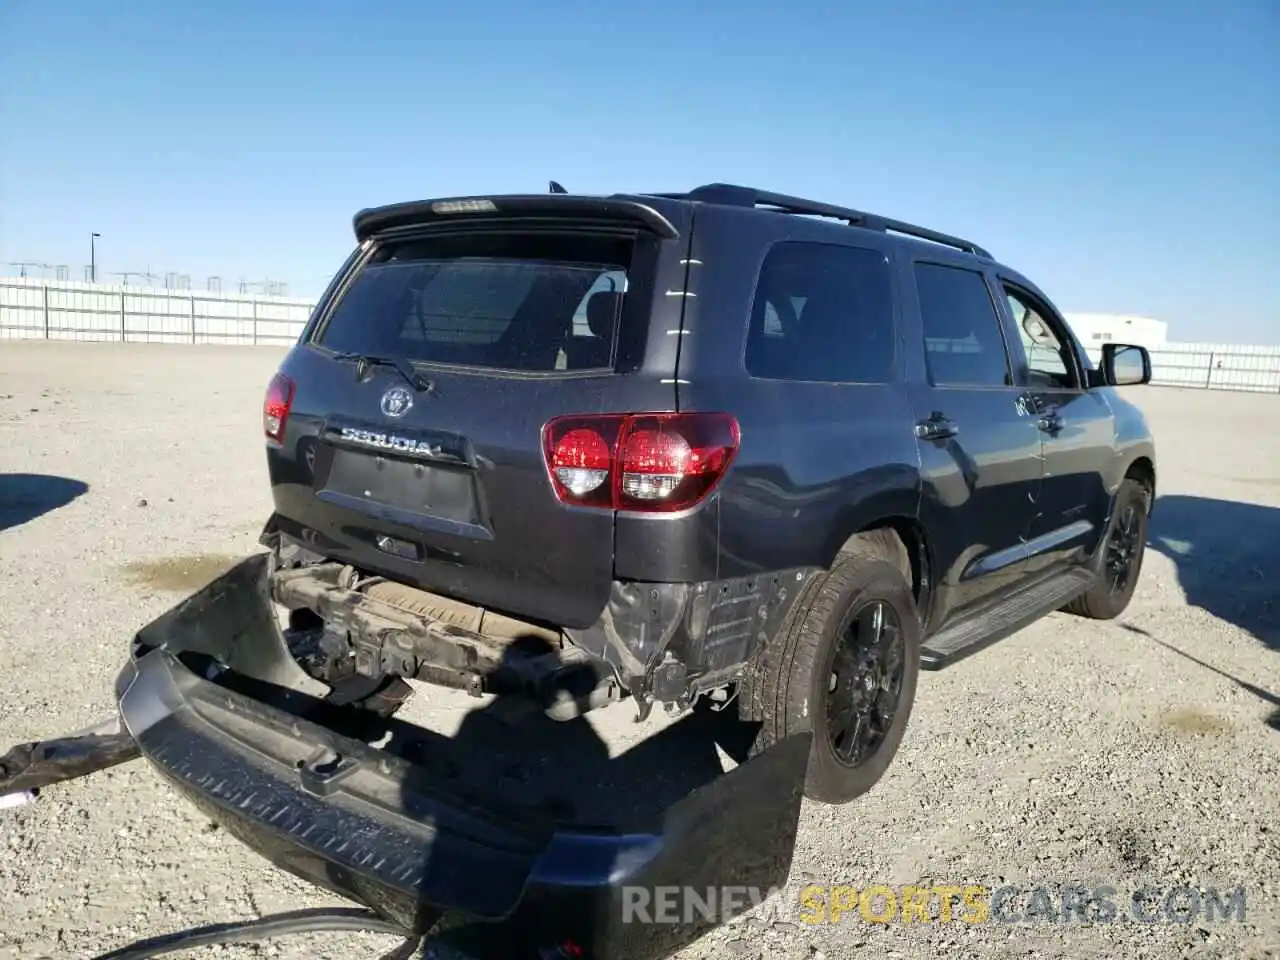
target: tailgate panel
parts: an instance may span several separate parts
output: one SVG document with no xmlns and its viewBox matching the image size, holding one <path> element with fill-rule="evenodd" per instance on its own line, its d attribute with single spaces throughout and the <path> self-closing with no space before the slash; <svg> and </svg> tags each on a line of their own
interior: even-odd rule
<svg viewBox="0 0 1280 960">
<path fill-rule="evenodd" d="M 329 453 L 329 468 L 322 480 L 316 477 L 320 494 L 333 493 L 358 500 L 363 499 L 416 513 L 480 526 L 474 471 L 466 468 L 449 467 L 338 448 Z"/>
<path fill-rule="evenodd" d="M 565 506 L 556 497 L 543 459 L 541 428 L 554 416 L 609 411 L 668 411 L 676 409 L 674 338 L 650 332 L 679 329 L 681 304 L 670 292 L 683 287 L 687 238 L 663 240 L 606 225 L 537 223 L 440 228 L 375 241 L 335 302 L 322 305 L 316 324 L 280 367 L 296 386 L 282 442 L 267 444 L 278 528 L 334 560 L 525 619 L 580 629 L 594 624 L 607 601 L 614 574 L 614 515 L 609 511 Z"/>
<path fill-rule="evenodd" d="M 541 425 L 552 416 L 585 405 L 587 410 L 610 401 L 604 378 L 542 383 L 452 373 L 433 374 L 440 395 L 418 403 L 400 425 L 378 424 L 378 433 L 400 438 L 429 437 L 452 431 L 467 454 L 465 463 L 362 449 L 334 438 L 332 411 L 345 411 L 351 423 L 378 423 L 380 397 L 405 382 L 394 372 L 376 374 L 366 382 L 358 382 L 351 363 L 335 360 L 306 347 L 288 360 L 285 371 L 299 383 L 288 430 L 298 438 L 284 448 L 267 450 L 280 529 L 334 560 L 501 611 L 562 626 L 590 626 L 607 601 L 613 574 L 614 521 L 611 512 L 565 508 L 555 497 L 541 456 Z"/>
</svg>

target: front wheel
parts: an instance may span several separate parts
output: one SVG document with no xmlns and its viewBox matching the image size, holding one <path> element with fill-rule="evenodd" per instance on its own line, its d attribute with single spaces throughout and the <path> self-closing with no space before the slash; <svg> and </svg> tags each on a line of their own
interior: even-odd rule
<svg viewBox="0 0 1280 960">
<path fill-rule="evenodd" d="M 904 566 L 905 554 L 878 539 L 873 539 L 842 552 L 830 571 L 814 582 L 793 613 L 790 626 L 767 644 L 748 681 L 752 711 L 763 724 L 751 752 L 760 753 L 788 735 L 809 731 L 813 738 L 804 787 L 806 797 L 826 804 L 845 804 L 867 792 L 881 779 L 899 749 L 912 710 L 920 665 L 920 622 Z"/>
<path fill-rule="evenodd" d="M 1133 596 L 1141 570 L 1146 547 L 1149 506 L 1147 491 L 1136 481 L 1125 479 L 1117 493 L 1114 511 L 1102 545 L 1096 569 L 1101 578 L 1096 585 L 1064 608 L 1069 613 L 1092 619 L 1105 620 L 1115 618 L 1126 609 Z"/>
</svg>

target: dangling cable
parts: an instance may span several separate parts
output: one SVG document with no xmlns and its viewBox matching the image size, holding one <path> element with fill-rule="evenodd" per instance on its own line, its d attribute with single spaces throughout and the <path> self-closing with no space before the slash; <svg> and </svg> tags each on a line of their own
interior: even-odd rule
<svg viewBox="0 0 1280 960">
<path fill-rule="evenodd" d="M 92 960 L 143 960 L 197 947 L 220 944 L 253 942 L 281 936 L 306 933 L 352 931 L 377 933 L 406 937 L 405 942 L 384 956 L 381 960 L 408 960 L 416 950 L 422 939 L 412 937 L 400 926 L 384 919 L 372 911 L 352 908 L 320 908 L 278 914 L 253 920 L 210 925 L 155 937 L 97 956 Z"/>
</svg>

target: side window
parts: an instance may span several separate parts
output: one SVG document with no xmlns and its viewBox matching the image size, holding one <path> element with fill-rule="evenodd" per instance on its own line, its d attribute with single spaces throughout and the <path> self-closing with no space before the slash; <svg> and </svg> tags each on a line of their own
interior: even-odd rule
<svg viewBox="0 0 1280 960">
<path fill-rule="evenodd" d="M 933 385 L 975 386 L 1004 386 L 1012 384 L 1005 345 L 996 309 L 983 275 L 968 269 L 920 262 L 914 268 L 924 332 L 927 367 Z"/>
<path fill-rule="evenodd" d="M 885 255 L 879 251 L 824 243 L 789 241 L 776 244 L 768 253 L 761 268 L 746 344 L 745 365 L 749 375 L 762 378 L 807 381 L 880 383 L 891 379 L 894 350 L 894 323 L 891 275 Z"/>
<path fill-rule="evenodd" d="M 1026 358 L 1030 385 L 1040 387 L 1073 388 L 1076 384 L 1065 343 L 1055 332 L 1054 327 L 1030 298 L 1006 286 L 1005 292 L 1009 308 L 1019 335 Z"/>
</svg>

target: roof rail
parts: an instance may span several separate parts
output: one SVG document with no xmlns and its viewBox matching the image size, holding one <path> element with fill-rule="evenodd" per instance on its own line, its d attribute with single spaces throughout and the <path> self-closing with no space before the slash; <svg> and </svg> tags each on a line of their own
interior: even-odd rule
<svg viewBox="0 0 1280 960">
<path fill-rule="evenodd" d="M 668 197 L 715 204 L 752 207 L 763 207 L 793 214 L 822 216 L 842 220 L 853 226 L 902 234 L 954 247 L 979 257 L 993 259 L 990 253 L 973 242 L 909 223 L 855 209 L 733 184 L 715 183 L 701 186 L 685 194 L 661 194 Z"/>
</svg>

